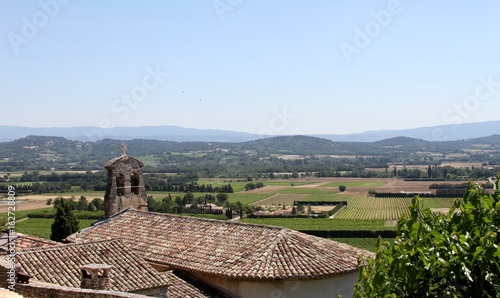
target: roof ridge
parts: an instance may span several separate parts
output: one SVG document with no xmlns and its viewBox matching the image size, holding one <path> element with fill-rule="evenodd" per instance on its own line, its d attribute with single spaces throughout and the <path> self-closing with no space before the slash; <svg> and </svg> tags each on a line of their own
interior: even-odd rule
<svg viewBox="0 0 500 298">
<path fill-rule="evenodd" d="M 18 251 L 18 254 L 31 253 L 29 252 L 47 251 L 60 250 L 75 247 L 86 245 L 104 244 L 108 242 L 117 242 L 122 243 L 121 239 L 110 239 L 108 240 L 91 241 L 75 243 L 70 243 L 66 244 L 62 243 L 60 243 L 64 245 L 58 245 L 43 247 L 38 247 L 28 248 Z"/>
<path fill-rule="evenodd" d="M 269 245 L 269 255 L 268 259 L 266 263 L 270 268 L 273 268 L 273 266 L 269 266 L 269 264 L 281 262 L 279 259 L 280 254 L 279 247 L 282 242 L 287 243 L 287 237 L 289 233 L 290 230 L 282 229 L 277 233 L 276 233 L 271 245 Z M 277 275 L 276 268 L 273 273 L 273 275 Z"/>
<path fill-rule="evenodd" d="M 18 237 L 18 238 L 23 237 L 24 237 L 35 240 L 48 242 L 61 244 L 63 243 L 59 242 L 53 240 L 40 237 L 32 235 L 27 234 L 17 233 Z"/>
<path fill-rule="evenodd" d="M 199 217 L 183 215 L 171 213 L 164 213 L 141 210 L 138 210 L 130 207 L 126 209 L 129 211 L 150 215 L 158 215 L 168 217 L 175 217 L 185 219 L 189 219 L 195 221 L 213 222 L 222 223 L 230 225 L 241 225 L 253 227 L 262 227 L 275 230 L 290 230 L 290 229 L 278 226 L 261 224 L 250 223 L 242 222 L 237 221 L 223 220 L 208 218 Z M 126 211 L 125 210 L 119 211 L 121 212 Z M 113 215 L 114 216 L 117 214 Z"/>
</svg>

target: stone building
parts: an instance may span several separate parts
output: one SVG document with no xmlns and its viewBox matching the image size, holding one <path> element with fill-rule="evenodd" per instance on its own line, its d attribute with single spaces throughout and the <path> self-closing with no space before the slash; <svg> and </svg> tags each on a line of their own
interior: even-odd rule
<svg viewBox="0 0 500 298">
<path fill-rule="evenodd" d="M 173 272 L 185 279 L 197 280 L 216 289 L 230 297 L 252 298 L 257 297 L 336 297 L 341 294 L 345 297 L 352 297 L 354 284 L 358 275 L 358 256 L 374 257 L 373 253 L 341 243 L 278 227 L 208 219 L 141 211 L 128 208 L 90 227 L 69 236 L 66 240 L 74 243 L 97 242 L 118 239 L 136 254 L 140 255 L 159 272 Z"/>
<path fill-rule="evenodd" d="M 104 166 L 108 173 L 108 179 L 104 202 L 105 206 L 105 216 L 108 217 L 120 211 L 129 207 L 139 210 L 148 211 L 147 202 L 147 196 L 142 175 L 143 163 L 132 157 L 127 156 L 126 151 L 126 145 L 121 145 L 121 155 L 112 159 Z"/>
</svg>

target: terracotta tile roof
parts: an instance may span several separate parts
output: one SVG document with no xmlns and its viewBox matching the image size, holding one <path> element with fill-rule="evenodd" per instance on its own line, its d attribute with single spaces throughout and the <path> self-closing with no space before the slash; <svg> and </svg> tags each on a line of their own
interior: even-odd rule
<svg viewBox="0 0 500 298">
<path fill-rule="evenodd" d="M 263 279 L 319 279 L 357 270 L 357 258 L 361 255 L 374 256 L 371 252 L 333 241 L 278 227 L 179 216 L 127 209 L 97 224 L 68 237 L 68 241 L 89 241 L 111 239 L 120 239 L 135 251 L 143 255 L 145 260 L 170 266 L 174 269 L 217 275 L 228 278 L 254 280 Z"/>
<path fill-rule="evenodd" d="M 20 250 L 28 248 L 41 247 L 45 247 L 57 245 L 64 245 L 61 243 L 50 240 L 33 236 L 23 234 L 19 233 L 10 233 L 12 234 L 3 233 L 0 237 L 0 255 L 6 255 L 9 248 L 8 241 L 15 243 L 15 249 Z"/>
<path fill-rule="evenodd" d="M 144 289 L 154 288 L 168 285 L 168 283 L 158 272 L 126 246 L 118 240 L 90 243 L 61 245 L 57 246 L 23 250 L 18 253 L 17 260 L 22 270 L 37 280 L 69 287 L 80 287 L 80 267 L 92 263 L 107 264 L 113 266 L 110 273 L 110 290 L 125 292 L 132 292 Z"/>
<path fill-rule="evenodd" d="M 47 247 L 61 245 L 65 245 L 62 243 L 34 236 L 23 234 L 18 233 L 18 238 L 14 241 L 16 245 L 16 249 L 23 249 L 41 247 Z"/>
</svg>

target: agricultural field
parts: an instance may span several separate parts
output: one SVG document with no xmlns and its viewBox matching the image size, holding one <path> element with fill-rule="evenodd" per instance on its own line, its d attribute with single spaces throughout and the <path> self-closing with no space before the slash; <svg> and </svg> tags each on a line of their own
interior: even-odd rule
<svg viewBox="0 0 500 298">
<path fill-rule="evenodd" d="M 388 182 L 376 181 L 351 181 L 353 182 L 347 181 L 344 181 L 340 182 L 332 182 L 321 186 L 328 187 L 334 187 L 338 188 L 341 185 L 343 185 L 347 187 L 347 188 L 351 187 L 358 188 L 377 188 L 385 185 Z"/>
<path fill-rule="evenodd" d="M 160 157 L 156 155 L 151 154 L 149 155 L 144 155 L 136 157 L 137 158 L 146 166 L 150 166 L 154 167 L 159 165 L 160 163 Z"/>
<path fill-rule="evenodd" d="M 278 226 L 296 230 L 393 230 L 394 228 L 385 224 L 385 220 L 360 220 L 340 219 L 318 218 L 246 218 L 241 220 L 241 222 L 259 224 Z"/>
<path fill-rule="evenodd" d="M 453 205 L 455 199 L 451 198 L 433 198 L 433 199 L 436 204 L 436 206 L 427 206 L 430 208 L 451 208 Z M 424 206 L 426 206 L 426 199 L 422 199 L 424 200 Z M 455 198 L 461 200 L 463 199 L 461 198 Z"/>
<path fill-rule="evenodd" d="M 280 191 L 264 199 L 250 203 L 254 206 L 261 206 L 284 205 L 291 207 L 294 201 L 330 201 L 334 202 L 343 201 L 347 201 L 347 207 L 335 216 L 340 219 L 365 220 L 396 220 L 401 217 L 409 214 L 409 207 L 411 202 L 411 198 L 377 198 L 366 195 L 357 194 L 333 193 L 328 194 L 312 190 L 309 195 L 303 193 L 299 194 L 289 193 L 290 188 L 284 191 Z M 453 204 L 456 198 L 423 198 L 424 207 L 433 209 L 439 209 L 439 212 L 446 212 Z"/>
<path fill-rule="evenodd" d="M 310 185 L 316 182 L 311 181 L 307 181 L 289 180 L 282 181 L 278 180 L 268 180 L 264 182 L 265 185 L 276 186 L 297 186 Z"/>
<path fill-rule="evenodd" d="M 348 195 L 344 197 L 348 203 L 346 207 L 338 217 L 340 219 L 349 219 L 364 220 L 371 219 L 396 220 L 403 216 L 409 215 L 409 208 L 412 198 L 378 198 L 361 195 Z M 451 198 L 423 198 L 424 207 L 433 208 L 449 208 L 452 206 L 455 199 Z"/>
<path fill-rule="evenodd" d="M 328 194 L 324 193 L 318 193 L 314 194 L 310 194 L 301 201 L 344 201 L 345 199 L 343 194 L 331 193 Z"/>
<path fill-rule="evenodd" d="M 234 181 L 230 179 L 223 179 L 225 180 L 217 179 L 201 179 L 197 181 L 198 186 L 199 185 L 203 184 L 207 185 L 211 184 L 213 186 L 219 186 L 230 184 L 233 189 L 234 193 L 235 192 L 243 191 L 246 184 L 250 182 L 246 181 Z"/>
<path fill-rule="evenodd" d="M 39 237 L 43 238 L 50 239 L 51 226 L 55 219 L 47 218 L 31 218 L 16 222 L 15 231 L 21 233 Z M 89 220 L 79 219 L 79 228 L 82 229 L 88 227 L 93 223 L 98 220 Z"/>
<path fill-rule="evenodd" d="M 290 187 L 288 188 L 287 188 L 275 191 L 274 193 L 285 194 L 334 194 L 338 192 L 339 191 L 325 189 L 318 187 L 309 187 L 311 188 L 305 187 Z"/>
<path fill-rule="evenodd" d="M 443 162 L 442 165 L 443 167 L 448 166 L 456 168 L 481 168 L 482 166 L 482 162 L 453 162 L 449 161 L 451 162 Z"/>
<path fill-rule="evenodd" d="M 240 192 L 238 193 L 234 193 L 228 194 L 228 201 L 232 203 L 240 202 L 244 205 L 252 204 L 253 203 L 267 198 L 271 195 L 267 194 L 258 193 L 244 192 Z"/>
<path fill-rule="evenodd" d="M 291 205 L 297 200 L 303 200 L 306 196 L 307 198 L 307 194 L 275 194 L 265 199 L 257 201 L 251 204 L 252 205 L 268 205 L 266 206 L 275 205 Z"/>
<path fill-rule="evenodd" d="M 285 160 L 299 160 L 304 159 L 308 157 L 307 155 L 303 155 L 289 154 L 270 154 L 271 157 L 274 157 L 279 158 Z"/>
<path fill-rule="evenodd" d="M 79 192 L 69 193 L 43 194 L 30 194 L 26 195 L 16 194 L 16 212 L 24 210 L 29 210 L 38 209 L 42 208 L 47 207 L 46 203 L 48 199 L 54 199 L 60 197 L 67 199 L 74 197 L 75 200 L 79 200 L 80 196 L 84 196 L 90 201 L 95 198 L 104 198 L 104 192 L 90 191 L 77 191 Z M 8 208 L 8 204 L 5 204 L 6 200 L 0 200 L 0 212 L 6 212 Z"/>
<path fill-rule="evenodd" d="M 195 151 L 191 151 L 189 152 L 170 152 L 170 154 L 175 156 L 176 155 L 180 156 L 184 156 L 192 158 L 201 158 L 207 155 L 207 153 L 205 152 L 199 151 L 201 152 Z"/>
<path fill-rule="evenodd" d="M 202 178 L 197 181 L 197 184 L 211 184 L 214 186 L 220 186 L 230 184 L 233 188 L 234 192 L 243 191 L 245 186 L 249 183 L 263 182 L 265 186 L 287 186 L 285 187 L 308 185 L 315 182 L 306 181 L 284 180 L 255 180 L 251 181 L 243 180 L 223 179 L 207 178 Z"/>
<path fill-rule="evenodd" d="M 23 211 L 16 211 L 15 214 L 16 220 L 22 219 L 27 217 L 28 214 L 33 212 L 36 210 L 25 210 Z M 52 207 L 45 207 L 47 208 L 36 209 L 37 212 L 49 212 L 55 209 Z M 0 214 L 0 218 L 2 218 L 7 219 L 8 215 L 8 213 L 6 212 L 1 212 Z"/>
</svg>

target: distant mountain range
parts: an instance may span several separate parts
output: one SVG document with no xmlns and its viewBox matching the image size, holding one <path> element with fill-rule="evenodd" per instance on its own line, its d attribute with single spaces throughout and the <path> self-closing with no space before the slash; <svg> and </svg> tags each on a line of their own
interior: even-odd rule
<svg viewBox="0 0 500 298">
<path fill-rule="evenodd" d="M 38 128 L 15 126 L 0 126 L 0 142 L 10 141 L 31 135 L 63 137 L 71 140 L 88 141 L 96 141 L 104 139 L 133 140 L 131 139 L 146 139 L 181 142 L 186 141 L 213 142 L 241 142 L 253 140 L 260 138 L 258 135 L 242 132 L 223 130 L 189 128 L 174 126 L 151 126 L 129 127 L 117 127 L 110 129 L 104 129 L 97 127 L 92 127 L 88 126 L 64 128 L 60 127 L 46 128 Z"/>
<path fill-rule="evenodd" d="M 180 142 L 187 141 L 210 142 L 242 142 L 256 140 L 269 137 L 250 133 L 225 130 L 207 129 L 198 129 L 173 126 L 118 127 L 111 129 L 104 129 L 88 126 L 64 128 L 60 127 L 46 128 L 37 128 L 17 126 L 8 126 L 2 125 L 0 129 L 0 142 L 11 141 L 31 135 L 64 137 L 71 140 L 88 141 L 96 141 L 108 138 L 122 140 L 143 139 L 166 140 Z M 484 137 L 500 133 L 500 121 L 490 121 L 486 122 L 466 123 L 454 125 L 446 125 L 396 130 L 376 130 L 352 134 L 309 134 L 313 136 L 334 141 L 347 142 L 373 142 L 396 137 L 404 137 L 420 139 L 428 141 L 449 141 Z"/>
<path fill-rule="evenodd" d="M 488 122 L 483 122 L 456 124 L 407 129 L 395 130 L 376 130 L 353 134 L 337 135 L 333 134 L 311 135 L 335 141 L 347 141 L 351 142 L 355 141 L 362 142 L 374 142 L 390 138 L 401 137 L 406 137 L 419 139 L 429 141 L 448 141 L 486 137 L 500 133 L 500 121 L 486 121 Z"/>
</svg>

